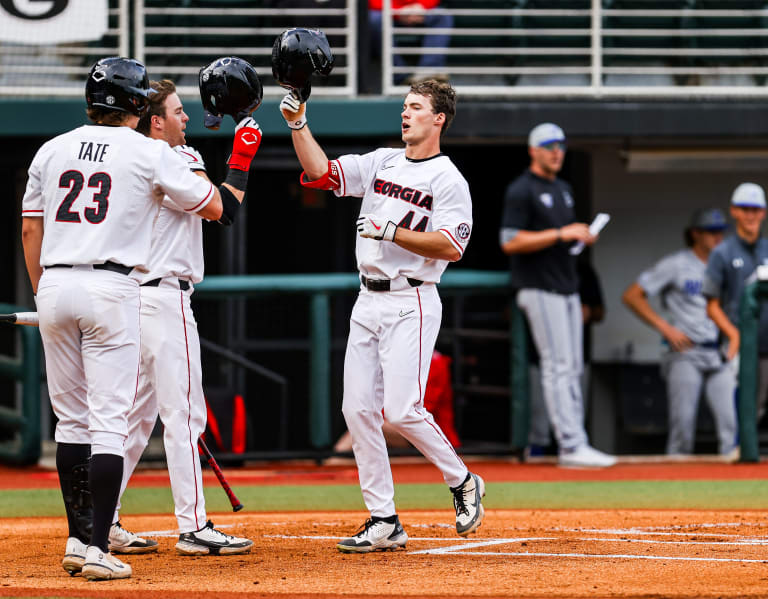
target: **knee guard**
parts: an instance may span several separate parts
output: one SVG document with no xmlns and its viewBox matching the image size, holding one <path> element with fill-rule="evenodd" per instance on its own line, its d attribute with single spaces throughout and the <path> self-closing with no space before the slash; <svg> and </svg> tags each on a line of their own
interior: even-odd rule
<svg viewBox="0 0 768 599">
<path fill-rule="evenodd" d="M 85 543 L 90 543 L 93 521 L 92 497 L 89 486 L 89 466 L 87 463 L 73 467 L 70 473 L 60 474 L 60 483 L 66 510 L 70 520 L 75 524 L 80 540 Z"/>
</svg>

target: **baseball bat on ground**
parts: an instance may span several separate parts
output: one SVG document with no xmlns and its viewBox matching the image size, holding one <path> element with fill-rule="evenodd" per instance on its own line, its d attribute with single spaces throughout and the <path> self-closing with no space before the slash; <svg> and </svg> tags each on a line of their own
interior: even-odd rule
<svg viewBox="0 0 768 599">
<path fill-rule="evenodd" d="M 207 462 L 214 472 L 221 485 L 228 497 L 234 512 L 240 511 L 244 507 L 234 493 L 214 457 L 201 437 L 198 440 L 198 444 L 205 457 Z"/>
<path fill-rule="evenodd" d="M 18 313 L 0 314 L 0 323 L 14 324 L 18 325 L 37 326 L 39 325 L 38 312 L 16 312 Z"/>
</svg>

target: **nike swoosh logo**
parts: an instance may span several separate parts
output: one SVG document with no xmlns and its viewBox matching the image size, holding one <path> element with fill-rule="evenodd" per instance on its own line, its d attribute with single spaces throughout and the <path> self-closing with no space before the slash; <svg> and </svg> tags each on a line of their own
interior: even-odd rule
<svg viewBox="0 0 768 599">
<path fill-rule="evenodd" d="M 386 166 L 382 166 L 381 170 L 385 170 L 387 169 L 392 168 L 396 165 L 388 165 Z"/>
<path fill-rule="evenodd" d="M 184 155 L 189 157 L 190 160 L 194 162 L 198 162 L 198 159 L 193 155 L 189 153 L 184 151 L 180 151 L 180 153 L 184 154 Z"/>
<path fill-rule="evenodd" d="M 407 312 L 403 312 L 402 309 L 399 313 L 399 316 L 402 317 L 407 316 L 407 315 L 412 313 L 415 312 L 415 309 L 413 309 Z"/>
<path fill-rule="evenodd" d="M 380 230 L 381 228 L 381 226 L 377 226 L 374 221 L 373 221 L 369 219 L 369 220 L 374 228 L 377 230 Z"/>
</svg>

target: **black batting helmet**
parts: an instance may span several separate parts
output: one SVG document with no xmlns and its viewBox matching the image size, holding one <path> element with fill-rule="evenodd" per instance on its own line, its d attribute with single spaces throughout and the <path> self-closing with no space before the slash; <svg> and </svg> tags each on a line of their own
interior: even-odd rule
<svg viewBox="0 0 768 599">
<path fill-rule="evenodd" d="M 325 34 L 319 29 L 293 28 L 285 31 L 277 37 L 273 45 L 272 58 L 272 66 L 273 76 L 281 86 L 300 91 L 305 89 L 307 98 L 312 74 L 318 73 L 326 76 L 330 74 L 334 64 L 334 58 Z"/>
<path fill-rule="evenodd" d="M 108 57 L 101 59 L 91 68 L 85 90 L 86 103 L 89 108 L 98 107 L 113 111 L 126 112 L 139 116 L 145 111 L 148 105 L 148 97 L 155 92 L 150 86 L 145 66 L 134 59 L 119 57 Z"/>
<path fill-rule="evenodd" d="M 231 115 L 236 123 L 258 108 L 262 101 L 263 93 L 262 85 L 253 66 L 243 59 L 236 57 L 221 57 L 201 69 L 199 73 L 199 87 L 203 106 L 208 113 L 220 118 L 224 115 Z"/>
</svg>

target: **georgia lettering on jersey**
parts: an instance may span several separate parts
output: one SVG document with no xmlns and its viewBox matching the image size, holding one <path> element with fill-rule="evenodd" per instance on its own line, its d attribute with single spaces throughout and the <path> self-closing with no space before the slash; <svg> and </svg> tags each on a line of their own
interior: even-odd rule
<svg viewBox="0 0 768 599">
<path fill-rule="evenodd" d="M 185 163 L 165 142 L 148 138 L 127 127 L 113 127 L 86 125 L 52 139 L 39 149 L 29 169 L 29 177 L 22 205 L 22 217 L 44 217 L 44 234 L 40 265 L 67 264 L 95 264 L 112 261 L 144 271 L 149 257 L 152 228 L 165 191 L 186 212 L 198 210 L 205 206 L 213 196 L 213 188 L 210 183 L 190 172 Z"/>
<path fill-rule="evenodd" d="M 335 160 L 341 173 L 341 188 L 335 191 L 336 195 L 362 197 L 361 213 L 371 213 L 391 221 L 401 227 L 424 232 L 440 231 L 462 255 L 470 238 L 472 222 L 471 201 L 468 184 L 447 156 L 442 154 L 425 160 L 410 160 L 405 157 L 405 150 L 383 148 L 364 155 L 345 155 Z M 448 261 L 425 258 L 391 243 L 384 243 L 358 236 L 356 247 L 358 266 L 361 273 L 372 278 L 394 278 L 401 275 L 429 282 L 438 282 L 447 265 Z"/>
</svg>

